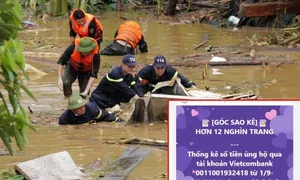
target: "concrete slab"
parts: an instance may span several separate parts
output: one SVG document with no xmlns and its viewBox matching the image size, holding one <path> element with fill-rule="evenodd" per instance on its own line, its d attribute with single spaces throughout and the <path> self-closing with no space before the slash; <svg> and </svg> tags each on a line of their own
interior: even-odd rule
<svg viewBox="0 0 300 180">
<path fill-rule="evenodd" d="M 67 151 L 63 151 L 61 152 L 55 153 L 40 157 L 35 159 L 20 163 L 15 166 L 15 171 L 16 171 L 23 175 L 26 179 L 35 180 L 77 180 L 81 179 L 87 175 L 83 173 L 80 170 L 73 161 L 71 156 L 70 155 Z"/>
</svg>

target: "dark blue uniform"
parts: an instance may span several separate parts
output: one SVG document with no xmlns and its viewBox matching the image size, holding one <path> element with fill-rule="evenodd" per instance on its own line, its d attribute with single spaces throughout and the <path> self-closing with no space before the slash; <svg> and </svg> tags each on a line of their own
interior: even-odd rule
<svg viewBox="0 0 300 180">
<path fill-rule="evenodd" d="M 181 81 L 181 83 L 185 88 L 189 88 L 194 85 L 195 85 L 195 83 L 189 80 L 179 73 L 173 68 L 167 65 L 166 65 L 164 74 L 160 77 L 157 77 L 155 73 L 155 69 L 154 69 L 153 65 L 148 65 L 140 70 L 137 76 L 136 80 L 138 83 L 139 89 L 140 89 L 145 93 L 150 92 L 154 89 L 155 85 L 159 82 L 168 81 L 172 79 L 175 76 L 179 77 Z"/>
<path fill-rule="evenodd" d="M 59 119 L 59 123 L 60 125 L 75 124 L 81 124 L 89 122 L 93 120 L 94 120 L 97 122 L 101 121 L 105 121 L 109 122 L 116 121 L 117 119 L 114 114 L 110 114 L 106 111 L 99 108 L 98 108 L 96 104 L 92 102 L 89 102 L 89 103 L 85 105 L 85 112 L 83 115 L 79 116 L 77 116 L 74 112 L 70 110 L 66 110 L 60 117 Z"/>
<path fill-rule="evenodd" d="M 101 81 L 97 87 L 93 92 L 91 95 L 90 100 L 91 101 L 95 102 L 100 108 L 104 109 L 115 106 L 116 104 L 120 104 L 122 102 L 129 102 L 129 100 L 137 94 L 140 98 L 143 94 L 141 90 L 139 90 L 134 77 L 130 74 L 124 75 L 124 73 L 121 66 L 115 68 L 109 73 L 107 75 L 103 77 Z"/>
</svg>

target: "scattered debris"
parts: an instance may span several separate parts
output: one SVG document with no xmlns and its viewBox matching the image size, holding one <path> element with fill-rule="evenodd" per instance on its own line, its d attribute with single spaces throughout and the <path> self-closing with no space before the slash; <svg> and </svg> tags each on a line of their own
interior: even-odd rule
<svg viewBox="0 0 300 180">
<path fill-rule="evenodd" d="M 201 44 L 200 44 L 193 49 L 195 50 L 202 46 L 208 42 L 209 33 L 205 33 L 202 39 L 202 40 Z"/>
<path fill-rule="evenodd" d="M 133 169 L 135 169 L 142 160 L 148 155 L 151 150 L 152 149 L 138 147 L 130 146 L 121 154 L 119 158 L 107 166 L 101 169 L 102 173 L 101 172 L 98 180 L 125 180 Z"/>
<path fill-rule="evenodd" d="M 150 139 L 144 138 L 130 137 L 132 138 L 121 138 L 120 140 L 114 141 L 106 141 L 103 143 L 108 144 L 137 144 L 141 145 L 156 146 L 167 147 L 167 141 L 165 140 Z"/>
<path fill-rule="evenodd" d="M 226 62 L 226 59 L 221 57 L 217 57 L 215 56 L 209 61 L 212 62 Z"/>
<path fill-rule="evenodd" d="M 269 2 L 249 3 L 242 3 L 240 6 L 240 16 L 251 17 L 274 16 L 275 16 L 281 13 L 287 14 L 288 13 L 300 13 L 300 9 L 299 2 L 281 2 L 277 1 L 279 2 Z"/>
<path fill-rule="evenodd" d="M 255 34 L 250 38 L 248 38 L 250 45 L 254 46 L 255 45 L 263 46 L 270 45 L 280 45 L 292 47 L 299 47 L 300 45 L 300 15 L 299 15 L 295 17 L 295 23 L 280 30 L 279 32 L 273 31 L 267 36 L 259 36 Z"/>
</svg>

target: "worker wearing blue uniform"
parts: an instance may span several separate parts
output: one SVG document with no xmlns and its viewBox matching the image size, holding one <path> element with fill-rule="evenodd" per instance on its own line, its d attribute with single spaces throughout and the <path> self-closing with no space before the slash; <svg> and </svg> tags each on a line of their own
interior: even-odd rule
<svg viewBox="0 0 300 180">
<path fill-rule="evenodd" d="M 94 102 L 101 108 L 105 109 L 114 106 L 123 102 L 125 103 L 130 101 L 133 98 L 137 98 L 142 96 L 143 94 L 136 84 L 135 79 L 132 73 L 136 65 L 136 60 L 134 55 L 128 54 L 123 57 L 122 61 L 122 65 L 113 69 L 109 73 L 104 76 L 99 84 L 92 94 L 91 93 L 90 101 Z"/>
<path fill-rule="evenodd" d="M 163 56 L 156 56 L 152 65 L 149 65 L 141 69 L 138 74 L 136 78 L 136 80 L 138 83 L 139 89 L 143 91 L 144 94 L 150 91 L 151 92 L 154 88 L 157 83 L 170 80 L 177 76 L 181 80 L 181 84 L 186 88 L 196 88 L 196 87 L 195 83 L 189 80 L 185 77 L 179 73 L 175 69 L 168 65 L 167 66 L 167 61 L 165 57 Z"/>
</svg>

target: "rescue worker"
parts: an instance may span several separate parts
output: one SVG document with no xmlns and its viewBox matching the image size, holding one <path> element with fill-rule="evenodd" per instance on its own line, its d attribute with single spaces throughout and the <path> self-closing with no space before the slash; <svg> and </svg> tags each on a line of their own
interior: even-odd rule
<svg viewBox="0 0 300 180">
<path fill-rule="evenodd" d="M 154 60 L 154 64 L 146 66 L 139 71 L 137 75 L 136 80 L 138 84 L 140 90 L 142 90 L 144 94 L 145 94 L 152 91 L 157 83 L 165 81 L 169 81 L 176 77 L 176 75 L 179 79 L 180 77 L 181 83 L 185 88 L 196 88 L 196 87 L 195 83 L 189 80 L 185 77 L 179 73 L 175 69 L 168 65 L 167 66 L 167 61 L 165 57 L 163 56 L 156 56 Z"/>
<path fill-rule="evenodd" d="M 57 63 L 58 79 L 58 85 L 60 90 L 63 90 L 64 96 L 69 97 L 72 93 L 72 85 L 77 78 L 78 78 L 80 92 L 83 97 L 87 96 L 90 90 L 94 83 L 95 79 L 97 79 L 97 75 L 99 70 L 100 62 L 99 48 L 96 41 L 93 38 L 87 37 L 79 39 L 80 38 L 75 38 L 74 44 L 72 44 L 66 49 L 64 53 L 60 58 Z M 66 65 L 64 72 L 62 77 L 63 66 Z"/>
<path fill-rule="evenodd" d="M 91 102 L 89 102 L 81 97 L 79 94 L 75 94 L 71 96 L 70 96 L 67 107 L 67 110 L 62 113 L 59 119 L 59 125 L 69 125 L 67 124 L 73 125 L 78 124 L 82 124 L 95 121 L 98 122 L 102 121 L 111 122 L 124 122 L 122 119 L 118 118 L 113 114 L 111 114 L 106 111 L 99 108 L 95 103 Z"/>
<path fill-rule="evenodd" d="M 84 10 L 80 9 L 76 9 L 71 13 L 69 22 L 70 28 L 70 34 L 69 32 L 71 42 L 73 42 L 76 37 L 77 33 L 81 38 L 85 37 L 89 37 L 93 38 L 97 41 L 99 48 L 103 38 L 103 29 L 102 25 L 98 19 L 93 15 L 84 12 Z"/>
<path fill-rule="evenodd" d="M 142 30 L 139 24 L 133 21 L 128 21 L 122 24 L 121 24 L 117 31 L 115 32 L 114 41 L 114 42 L 103 49 L 100 54 L 103 55 L 119 55 L 134 54 L 134 50 L 139 46 L 139 50 L 143 53 L 144 53 L 148 52 L 147 45 L 147 44 L 144 39 L 144 37 L 142 33 Z"/>
<path fill-rule="evenodd" d="M 107 74 L 103 78 L 95 90 L 91 93 L 90 101 L 95 102 L 100 108 L 104 109 L 112 107 L 123 102 L 125 103 L 130 101 L 131 99 L 136 100 L 139 96 L 142 97 L 142 92 L 138 88 L 132 73 L 136 65 L 136 60 L 134 55 L 128 54 L 123 57 L 122 61 L 122 65 L 113 69 Z"/>
</svg>

